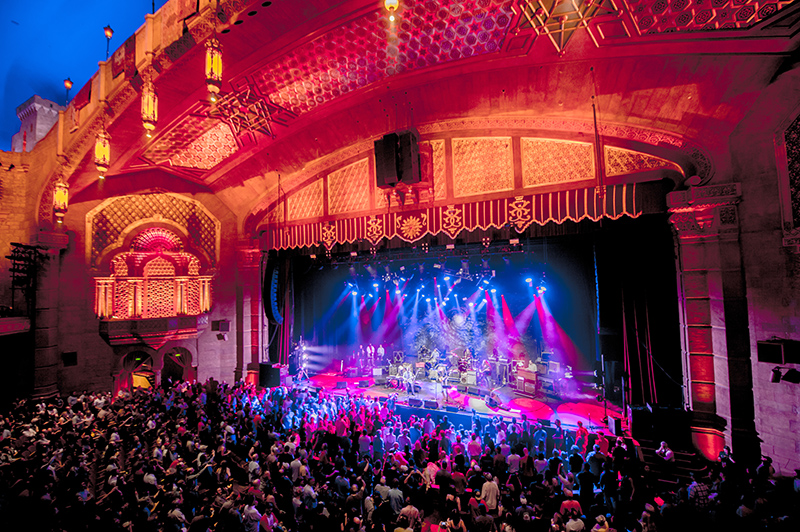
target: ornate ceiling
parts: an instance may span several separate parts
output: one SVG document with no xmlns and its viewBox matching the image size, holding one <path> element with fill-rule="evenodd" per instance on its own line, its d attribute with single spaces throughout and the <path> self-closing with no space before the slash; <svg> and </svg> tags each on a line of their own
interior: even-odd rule
<svg viewBox="0 0 800 532">
<path fill-rule="evenodd" d="M 642 164 L 650 157 L 670 161 L 682 171 L 702 172 L 751 103 L 750 93 L 765 85 L 794 46 L 797 7 L 791 1 L 711 0 L 402 0 L 393 23 L 379 1 L 221 1 L 218 13 L 203 12 L 167 51 L 168 61 L 154 62 L 152 71 L 163 109 L 156 133 L 151 140 L 137 133 L 138 98 L 117 113 L 109 126 L 115 158 L 111 176 L 152 167 L 208 185 L 241 218 L 275 204 L 279 177 L 292 190 L 311 176 L 355 163 L 375 138 L 394 129 L 452 124 L 450 132 L 430 126 L 426 141 L 475 135 L 587 142 L 590 132 L 574 125 L 590 122 L 592 96 L 596 94 L 601 128 L 606 128 L 617 162 L 626 149 Z M 213 31 L 214 21 L 224 52 L 223 95 L 215 107 L 206 102 L 202 75 L 203 41 Z M 69 178 L 77 193 L 92 184 L 91 167 L 87 154 L 79 171 L 87 176 Z M 530 141 L 529 147 L 557 149 L 557 143 Z M 470 147 L 451 140 L 455 158 Z M 455 195 L 472 186 L 456 176 Z M 482 125 L 458 126 L 457 119 L 483 120 Z M 164 17 L 161 31 L 166 36 L 172 27 Z M 520 127 L 514 119 L 540 120 Z M 491 125 L 495 117 L 506 125 Z"/>
</svg>

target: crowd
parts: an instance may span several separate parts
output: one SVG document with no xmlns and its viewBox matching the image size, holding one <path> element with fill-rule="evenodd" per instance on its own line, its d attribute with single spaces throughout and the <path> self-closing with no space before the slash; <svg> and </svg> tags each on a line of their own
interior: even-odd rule
<svg viewBox="0 0 800 532">
<path fill-rule="evenodd" d="M 51 402 L 17 401 L 0 418 L 0 522 L 5 530 L 251 532 L 293 531 L 390 532 L 641 531 L 704 530 L 717 525 L 729 530 L 797 530 L 797 484 L 776 479 L 768 461 L 751 470 L 738 462 L 729 451 L 691 482 L 664 485 L 638 458 L 630 442 L 584 429 L 566 430 L 559 422 L 548 428 L 526 419 L 471 417 L 471 426 L 455 425 L 445 416 L 399 416 L 394 397 L 379 401 L 362 396 L 330 396 L 298 388 L 261 390 L 245 384 L 228 385 L 211 380 L 203 384 L 181 383 L 169 389 L 137 389 L 130 394 L 84 393 Z"/>
</svg>

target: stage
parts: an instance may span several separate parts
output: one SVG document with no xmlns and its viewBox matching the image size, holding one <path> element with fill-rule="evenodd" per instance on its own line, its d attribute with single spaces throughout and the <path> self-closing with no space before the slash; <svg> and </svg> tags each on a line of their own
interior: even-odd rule
<svg viewBox="0 0 800 532">
<path fill-rule="evenodd" d="M 518 394 L 509 385 L 494 389 L 500 406 L 494 408 L 487 405 L 483 397 L 459 391 L 458 387 L 450 386 L 448 392 L 449 400 L 445 401 L 441 385 L 433 382 L 417 381 L 419 392 L 410 396 L 406 391 L 375 383 L 374 378 L 360 377 L 347 377 L 339 373 L 332 372 L 313 375 L 308 379 L 295 383 L 295 385 L 312 387 L 331 395 L 353 395 L 362 394 L 368 397 L 381 398 L 397 393 L 399 407 L 416 408 L 448 415 L 459 413 L 471 415 L 473 410 L 480 415 L 494 416 L 498 415 L 507 418 L 520 418 L 524 413 L 530 421 L 537 420 L 552 424 L 559 418 L 565 428 L 574 430 L 580 420 L 589 431 L 603 430 L 607 435 L 612 433 L 602 419 L 606 416 L 623 419 L 622 429 L 627 429 L 627 422 L 618 407 L 608 402 L 606 411 L 602 402 L 598 402 L 595 395 L 573 393 L 559 397 L 541 393 L 532 397 Z M 413 399 L 421 401 L 416 403 Z"/>
</svg>

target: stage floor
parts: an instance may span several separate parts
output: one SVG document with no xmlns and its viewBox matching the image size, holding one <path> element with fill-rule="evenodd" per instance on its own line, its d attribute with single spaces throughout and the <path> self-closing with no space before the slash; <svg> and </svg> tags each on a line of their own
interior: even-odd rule
<svg viewBox="0 0 800 532">
<path fill-rule="evenodd" d="M 603 403 L 597 401 L 595 396 L 580 394 L 556 397 L 539 393 L 536 397 L 523 396 L 517 394 L 509 385 L 495 390 L 500 398 L 500 406 L 496 408 L 489 407 L 482 397 L 460 393 L 454 385 L 449 388 L 449 401 L 445 402 L 441 385 L 424 381 L 416 381 L 421 389 L 414 397 L 426 401 L 437 401 L 439 410 L 444 411 L 446 406 L 456 407 L 465 413 L 471 413 L 473 409 L 479 414 L 494 415 L 518 418 L 525 414 L 529 420 L 546 420 L 552 423 L 558 418 L 566 428 L 574 429 L 580 420 L 589 431 L 600 429 L 609 434 L 608 425 L 602 421 L 606 414 Z M 313 386 L 333 395 L 362 394 L 368 397 L 387 397 L 393 393 L 398 393 L 398 404 L 408 405 L 409 394 L 404 390 L 399 390 L 383 385 L 376 385 L 373 378 L 359 377 L 348 378 L 338 373 L 325 373 L 311 376 L 309 380 L 297 384 Z M 624 419 L 620 408 L 608 402 L 607 409 L 607 416 Z M 338 382 L 344 382 L 347 388 L 336 388 Z M 358 385 L 364 380 L 369 384 L 366 388 Z"/>
</svg>

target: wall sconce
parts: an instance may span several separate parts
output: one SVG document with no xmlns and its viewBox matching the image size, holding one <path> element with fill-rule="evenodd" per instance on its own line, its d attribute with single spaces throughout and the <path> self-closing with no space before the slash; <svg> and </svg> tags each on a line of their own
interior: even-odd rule
<svg viewBox="0 0 800 532">
<path fill-rule="evenodd" d="M 800 383 L 800 371 L 792 368 L 788 368 L 777 366 L 771 370 L 771 374 L 770 383 L 780 383 L 781 381 L 785 381 L 791 383 L 796 384 Z M 783 369 L 787 369 L 786 373 L 781 374 Z"/>
</svg>

